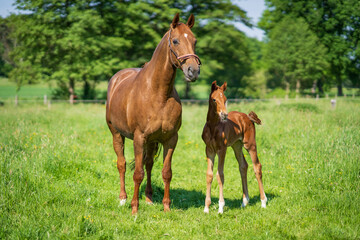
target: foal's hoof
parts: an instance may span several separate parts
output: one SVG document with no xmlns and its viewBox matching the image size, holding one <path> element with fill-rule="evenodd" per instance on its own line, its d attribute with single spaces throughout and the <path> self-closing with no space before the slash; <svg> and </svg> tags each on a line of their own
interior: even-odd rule
<svg viewBox="0 0 360 240">
<path fill-rule="evenodd" d="M 126 202 L 127 199 L 120 199 L 120 203 L 119 204 L 120 206 L 124 206 Z"/>
<path fill-rule="evenodd" d="M 266 195 L 264 200 L 261 199 L 261 206 L 262 208 L 266 208 L 267 199 Z"/>
<path fill-rule="evenodd" d="M 247 198 L 243 198 L 243 201 L 241 207 L 244 208 L 248 205 L 249 201 L 249 200 L 248 196 Z"/>
<path fill-rule="evenodd" d="M 224 205 L 225 207 L 225 202 L 220 202 L 219 200 L 219 208 L 218 213 L 221 214 L 223 213 Z"/>
<path fill-rule="evenodd" d="M 209 212 L 209 207 L 205 206 L 204 211 L 204 213 L 208 214 Z"/>
</svg>

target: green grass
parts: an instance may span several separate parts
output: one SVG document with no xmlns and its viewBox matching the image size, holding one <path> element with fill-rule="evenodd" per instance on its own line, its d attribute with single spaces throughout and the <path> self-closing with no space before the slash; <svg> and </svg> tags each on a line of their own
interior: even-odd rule
<svg viewBox="0 0 360 240">
<path fill-rule="evenodd" d="M 145 178 L 141 186 L 139 212 L 137 217 L 131 216 L 130 202 L 133 192 L 132 171 L 126 171 L 126 187 L 129 199 L 125 206 L 119 208 L 119 178 L 116 166 L 116 157 L 112 147 L 112 137 L 105 123 L 105 109 L 103 105 L 80 105 L 52 104 L 50 109 L 42 105 L 21 104 L 15 108 L 9 103 L 0 109 L 0 239 L 34 239 L 38 238 L 69 239 L 88 237 L 95 239 L 282 239 L 292 238 L 309 239 L 360 239 L 360 110 L 360 99 L 338 98 L 336 109 L 332 109 L 328 100 L 308 100 L 284 102 L 280 104 L 276 101 L 234 104 L 229 104 L 229 110 L 238 110 L 244 112 L 255 111 L 264 124 L 257 127 L 257 140 L 259 157 L 263 167 L 263 179 L 265 191 L 269 200 L 266 209 L 261 209 L 258 186 L 247 153 L 246 157 L 250 166 L 248 176 L 250 203 L 244 210 L 240 208 L 242 195 L 240 175 L 233 152 L 230 148 L 226 157 L 224 195 L 226 204 L 223 216 L 217 214 L 218 185 L 215 177 L 212 186 L 212 204 L 208 215 L 203 213 L 206 185 L 206 166 L 204 144 L 200 138 L 206 116 L 207 106 L 187 105 L 183 107 L 183 122 L 179 135 L 179 141 L 173 157 L 171 190 L 172 208 L 171 213 L 164 213 L 162 204 L 163 184 L 161 175 L 162 161 L 156 161 L 153 171 L 154 206 L 145 204 Z M 133 158 L 132 141 L 127 140 L 125 154 L 128 162 Z"/>
</svg>

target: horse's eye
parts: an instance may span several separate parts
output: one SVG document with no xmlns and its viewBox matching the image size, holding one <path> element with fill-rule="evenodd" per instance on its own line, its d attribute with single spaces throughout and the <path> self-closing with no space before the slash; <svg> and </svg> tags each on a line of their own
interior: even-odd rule
<svg viewBox="0 0 360 240">
<path fill-rule="evenodd" d="M 216 102 L 216 99 L 213 99 L 213 102 Z"/>
<path fill-rule="evenodd" d="M 173 39 L 173 43 L 174 45 L 178 45 L 179 43 L 178 39 Z"/>
</svg>

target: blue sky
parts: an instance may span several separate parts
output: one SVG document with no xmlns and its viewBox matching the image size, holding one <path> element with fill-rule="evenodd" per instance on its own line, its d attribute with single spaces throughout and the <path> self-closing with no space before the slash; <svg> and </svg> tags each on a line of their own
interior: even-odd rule
<svg viewBox="0 0 360 240">
<path fill-rule="evenodd" d="M 262 13 L 265 9 L 265 5 L 264 0 L 233 0 L 234 3 L 247 12 L 247 14 L 252 20 L 255 24 L 258 22 L 262 14 Z M 251 29 L 240 23 L 235 23 L 236 27 L 240 29 L 241 31 L 245 32 L 246 35 L 250 37 L 255 37 L 260 40 L 262 40 L 264 33 L 262 30 L 255 27 Z M 11 13 L 17 12 L 12 4 L 16 1 L 14 0 L 1 0 L 0 3 L 0 16 L 5 17 L 9 15 Z"/>
</svg>

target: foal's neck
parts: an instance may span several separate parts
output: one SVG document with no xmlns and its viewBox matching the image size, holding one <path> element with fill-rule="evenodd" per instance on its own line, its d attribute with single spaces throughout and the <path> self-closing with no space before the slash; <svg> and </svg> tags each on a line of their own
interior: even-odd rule
<svg viewBox="0 0 360 240">
<path fill-rule="evenodd" d="M 165 94 L 165 96 L 169 96 L 172 92 L 174 87 L 176 73 L 176 69 L 170 58 L 170 50 L 168 44 L 168 31 L 162 39 L 156 48 L 150 61 L 146 65 L 146 69 L 144 69 L 150 76 L 149 80 L 150 80 L 151 89 L 155 91 L 159 94 Z"/>
<path fill-rule="evenodd" d="M 213 131 L 217 125 L 220 121 L 220 117 L 218 113 L 217 115 L 215 108 L 214 110 L 210 101 L 212 100 L 210 98 L 209 101 L 209 106 L 207 116 L 207 123 L 211 130 Z"/>
</svg>

